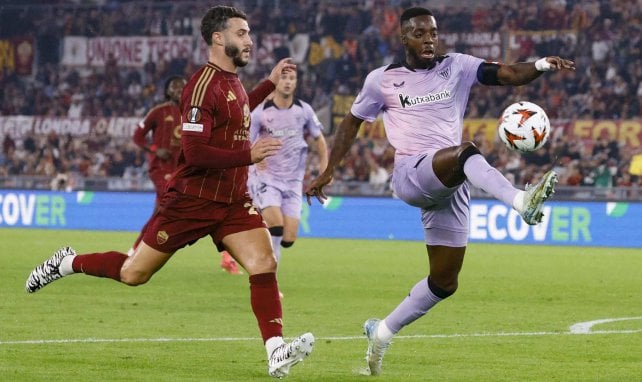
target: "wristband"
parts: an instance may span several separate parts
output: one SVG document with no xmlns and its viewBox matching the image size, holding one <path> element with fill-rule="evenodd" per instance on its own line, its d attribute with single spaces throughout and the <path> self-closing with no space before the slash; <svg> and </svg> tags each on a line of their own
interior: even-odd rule
<svg viewBox="0 0 642 382">
<path fill-rule="evenodd" d="M 552 68 L 552 64 L 547 61 L 546 57 L 542 58 L 541 58 L 534 62 L 534 65 L 537 71 L 543 72 L 550 71 Z"/>
</svg>

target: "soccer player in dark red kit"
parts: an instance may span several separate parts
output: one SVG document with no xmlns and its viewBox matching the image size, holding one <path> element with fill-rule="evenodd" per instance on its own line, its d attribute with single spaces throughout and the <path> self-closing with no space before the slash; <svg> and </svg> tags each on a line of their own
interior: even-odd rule
<svg viewBox="0 0 642 382">
<path fill-rule="evenodd" d="M 148 175 L 154 185 L 156 193 L 154 212 L 158 207 L 159 202 L 166 187 L 167 182 L 176 168 L 181 146 L 181 121 L 180 98 L 186 82 L 184 78 L 177 76 L 172 76 L 166 80 L 164 89 L 165 101 L 151 109 L 139 124 L 133 135 L 133 142 L 147 153 Z M 140 242 L 147 227 L 145 224 L 128 254 L 132 255 Z M 151 131 L 151 139 L 148 138 Z"/>
<path fill-rule="evenodd" d="M 172 256 L 179 249 L 209 235 L 219 250 L 226 249 L 249 273 L 251 307 L 257 320 L 267 353 L 269 375 L 280 378 L 288 374 L 291 367 L 304 359 L 313 350 L 314 338 L 311 333 L 306 333 L 287 343 L 282 339 L 282 310 L 276 274 L 276 260 L 272 249 L 269 231 L 248 195 L 247 188 L 248 166 L 275 154 L 282 145 L 277 138 L 268 137 L 249 143 L 250 111 L 275 89 L 282 72 L 297 69 L 287 58 L 279 61 L 266 80 L 261 82 L 248 96 L 235 71 L 248 63 L 252 46 L 246 15 L 234 7 L 215 6 L 202 18 L 201 33 L 208 46 L 209 62 L 193 75 L 186 85 L 181 98 L 182 121 L 181 128 L 181 150 L 178 165 L 160 201 L 158 210 L 150 219 L 142 240 L 133 256 L 114 251 L 79 255 L 70 247 L 64 247 L 32 271 L 26 283 L 27 292 L 33 293 L 55 280 L 73 273 L 112 278 L 128 285 L 139 285 L 148 281 Z"/>
</svg>

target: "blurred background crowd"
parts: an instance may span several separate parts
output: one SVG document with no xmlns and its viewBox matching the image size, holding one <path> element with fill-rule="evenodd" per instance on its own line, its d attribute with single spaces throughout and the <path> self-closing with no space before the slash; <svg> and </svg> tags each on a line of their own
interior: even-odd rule
<svg viewBox="0 0 642 382">
<path fill-rule="evenodd" d="M 466 118 L 497 118 L 507 105 L 517 100 L 528 100 L 540 104 L 553 120 L 640 120 L 642 118 L 642 4 L 637 0 L 527 0 L 463 1 L 428 1 L 423 3 L 381 0 L 315 1 L 315 0 L 237 0 L 230 3 L 247 12 L 254 42 L 253 61 L 239 72 L 248 89 L 265 76 L 280 57 L 295 57 L 300 73 L 297 95 L 318 110 L 333 110 L 337 95 L 355 96 L 365 76 L 373 68 L 400 60 L 398 17 L 403 9 L 412 5 L 424 5 L 435 12 L 444 50 L 468 53 L 492 60 L 509 62 L 531 60 L 552 54 L 575 60 L 577 72 L 546 74 L 533 83 L 519 88 L 475 86 L 471 93 Z M 171 75 L 190 76 L 203 62 L 183 56 L 170 59 L 149 60 L 139 67 L 124 66 L 111 55 L 102 66 L 78 66 L 64 63 L 64 39 L 68 37 L 194 36 L 196 42 L 200 38 L 200 19 L 212 1 L 23 1 L 0 5 L 0 39 L 32 37 L 38 53 L 34 59 L 35 70 L 27 75 L 0 69 L 0 116 L 14 115 L 84 118 L 84 117 L 143 117 L 149 108 L 163 100 L 163 82 Z M 56 184 L 74 187 L 69 179 L 118 177 L 145 184 L 146 160 L 129 138 L 93 133 L 81 138 L 50 132 L 47 135 L 27 134 L 19 138 L 4 133 L 0 155 L 0 175 L 47 175 Z M 641 186 L 641 177 L 628 173 L 632 157 L 642 150 L 605 137 L 590 141 L 572 141 L 562 131 L 557 131 L 545 148 L 529 155 L 513 154 L 496 142 L 477 135 L 473 138 L 491 161 L 517 184 L 524 184 L 554 166 L 560 171 L 561 185 L 611 188 L 614 186 Z M 395 151 L 382 137 L 361 137 L 335 177 L 342 182 L 369 182 L 372 189 L 384 191 Z M 558 31 L 557 33 L 540 33 L 536 39 L 519 38 L 529 32 Z M 479 50 L 486 38 L 488 50 Z M 333 119 L 325 127 L 330 135 Z"/>
</svg>

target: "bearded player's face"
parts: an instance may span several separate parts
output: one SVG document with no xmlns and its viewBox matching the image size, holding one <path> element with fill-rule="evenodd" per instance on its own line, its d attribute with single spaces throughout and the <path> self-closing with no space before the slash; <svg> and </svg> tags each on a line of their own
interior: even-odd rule
<svg viewBox="0 0 642 382">
<path fill-rule="evenodd" d="M 228 27 L 225 32 L 225 46 L 224 50 L 226 55 L 232 59 L 235 66 L 240 67 L 246 66 L 249 62 L 251 49 L 253 44 L 249 34 L 249 27 L 246 20 L 239 18 L 233 18 L 228 21 Z"/>
</svg>

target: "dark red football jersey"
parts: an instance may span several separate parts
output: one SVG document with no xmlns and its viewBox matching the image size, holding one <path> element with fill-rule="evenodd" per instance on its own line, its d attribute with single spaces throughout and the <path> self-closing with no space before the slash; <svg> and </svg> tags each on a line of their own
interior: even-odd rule
<svg viewBox="0 0 642 382">
<path fill-rule="evenodd" d="M 275 87 L 270 83 L 266 86 L 260 86 L 252 92 L 252 104 L 237 74 L 225 71 L 212 63 L 208 63 L 191 77 L 183 91 L 180 105 L 182 122 L 181 140 L 182 149 L 178 159 L 178 166 L 169 182 L 169 188 L 173 188 L 182 193 L 223 203 L 232 203 L 249 197 L 247 187 L 248 167 L 251 163 L 249 132 L 251 107 L 256 106 L 256 100 L 263 100 Z M 186 151 L 191 149 L 191 162 L 186 159 Z M 195 155 L 194 146 L 199 148 Z"/>
<path fill-rule="evenodd" d="M 147 153 L 148 159 L 150 176 L 155 173 L 170 174 L 174 171 L 176 167 L 181 146 L 181 121 L 180 108 L 176 105 L 170 102 L 166 102 L 157 106 L 150 110 L 146 116 L 139 124 L 133 135 L 133 141 L 140 147 L 144 149 L 149 150 L 152 145 L 157 148 L 163 148 L 169 150 L 171 157 L 166 160 L 162 160 L 152 153 Z M 151 130 L 151 142 L 147 137 Z"/>
</svg>

